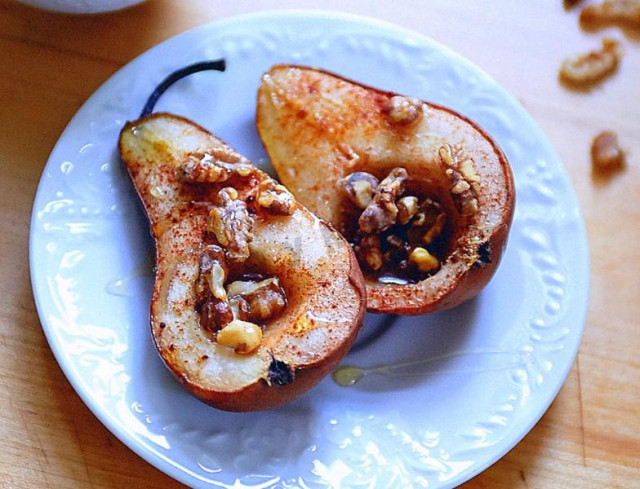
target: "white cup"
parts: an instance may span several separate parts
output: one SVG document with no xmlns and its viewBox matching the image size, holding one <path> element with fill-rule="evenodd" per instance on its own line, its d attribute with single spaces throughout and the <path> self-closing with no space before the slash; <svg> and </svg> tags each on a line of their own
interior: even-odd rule
<svg viewBox="0 0 640 489">
<path fill-rule="evenodd" d="M 20 2 L 35 7 L 57 12 L 77 14 L 91 14 L 119 10 L 142 2 L 145 0 L 17 0 Z"/>
</svg>

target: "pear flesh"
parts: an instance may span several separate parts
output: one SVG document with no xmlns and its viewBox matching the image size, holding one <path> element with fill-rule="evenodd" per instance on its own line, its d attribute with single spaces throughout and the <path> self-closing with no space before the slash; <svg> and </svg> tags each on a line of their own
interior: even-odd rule
<svg viewBox="0 0 640 489">
<path fill-rule="evenodd" d="M 333 369 L 349 350 L 360 328 L 365 306 L 365 293 L 362 276 L 352 251 L 341 235 L 298 203 L 293 200 L 285 215 L 271 212 L 256 213 L 246 256 L 229 264 L 229 274 L 238 277 L 254 274 L 277 278 L 286 294 L 286 308 L 264 325 L 259 345 L 253 352 L 243 354 L 216 341 L 216 335 L 201 325 L 196 306 L 196 289 L 211 209 L 223 188 L 244 204 L 255 198 L 255 189 L 261 185 L 274 186 L 273 180 L 215 136 L 187 119 L 164 113 L 158 113 L 127 124 L 120 134 L 119 151 L 148 217 L 156 246 L 156 265 L 151 306 L 151 329 L 155 344 L 165 364 L 183 385 L 199 399 L 221 409 L 235 411 L 267 409 L 286 403 L 312 387 Z M 213 158 L 237 173 L 219 183 L 209 175 L 192 175 L 197 181 L 185 181 L 186 165 L 195 155 Z"/>
<path fill-rule="evenodd" d="M 368 311 L 416 315 L 443 310 L 457 305 L 475 296 L 489 281 L 500 261 L 512 219 L 515 196 L 513 177 L 507 159 L 494 140 L 474 122 L 448 108 L 366 86 L 318 69 L 298 66 L 278 65 L 264 75 L 258 92 L 257 111 L 257 129 L 279 178 L 303 205 L 331 224 L 349 239 L 354 237 L 356 215 L 345 191 L 345 181 L 355 174 L 369 174 L 381 181 L 397 169 L 404 169 L 408 175 L 405 186 L 422 199 L 431 199 L 446 211 L 447 224 L 444 243 L 440 243 L 438 271 L 421 274 L 416 280 L 383 280 L 359 260 L 365 273 Z"/>
</svg>

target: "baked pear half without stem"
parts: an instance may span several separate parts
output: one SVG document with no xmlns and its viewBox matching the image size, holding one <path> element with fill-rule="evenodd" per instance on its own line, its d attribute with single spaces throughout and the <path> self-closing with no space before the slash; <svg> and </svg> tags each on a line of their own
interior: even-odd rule
<svg viewBox="0 0 640 489">
<path fill-rule="evenodd" d="M 126 124 L 119 138 L 119 151 L 148 217 L 156 247 L 156 264 L 151 306 L 151 328 L 154 342 L 166 366 L 191 393 L 208 404 L 228 411 L 246 411 L 273 408 L 300 395 L 330 373 L 349 350 L 360 327 L 365 308 L 364 280 L 351 248 L 341 235 L 297 202 L 287 190 L 214 135 L 189 120 L 166 113 L 157 113 Z"/>
<path fill-rule="evenodd" d="M 257 126 L 260 136 L 280 179 L 301 203 L 339 230 L 352 245 L 365 276 L 368 311 L 413 315 L 444 310 L 472 298 L 488 283 L 500 261 L 506 242 L 513 214 L 515 193 L 512 172 L 505 156 L 493 139 L 475 123 L 450 109 L 420 100 L 369 87 L 318 69 L 280 65 L 274 67 L 262 77 L 257 99 Z"/>
</svg>

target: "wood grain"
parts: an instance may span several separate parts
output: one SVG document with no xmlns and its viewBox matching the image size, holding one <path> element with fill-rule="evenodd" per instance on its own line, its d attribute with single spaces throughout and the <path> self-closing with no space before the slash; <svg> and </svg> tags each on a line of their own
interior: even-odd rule
<svg viewBox="0 0 640 489">
<path fill-rule="evenodd" d="M 485 69 L 522 102 L 543 129 L 569 171 L 585 217 L 590 242 L 592 277 L 587 325 L 578 357 L 558 397 L 534 429 L 508 455 L 464 486 L 470 488 L 566 488 L 637 487 L 640 476 L 640 299 L 640 82 L 640 33 L 611 27 L 587 32 L 578 25 L 577 9 L 565 10 L 561 1 L 490 0 L 450 2 L 446 0 L 382 2 L 325 0 L 317 7 L 373 16 L 413 29 L 447 45 Z M 29 8 L 9 0 L 0 0 L 0 221 L 4 224 L 0 239 L 0 443 L 0 488 L 176 488 L 182 486 L 145 462 L 115 438 L 86 407 L 65 378 L 48 347 L 36 313 L 29 280 L 28 243 L 31 208 L 41 171 L 61 131 L 86 98 L 120 67 L 155 44 L 192 27 L 232 15 L 275 8 L 305 8 L 308 4 L 300 0 L 239 0 L 228 2 L 152 0 L 122 12 L 91 16 L 61 15 Z M 618 38 L 625 52 L 619 72 L 591 91 L 570 91 L 558 83 L 557 70 L 564 56 L 597 47 L 604 34 Z M 603 128 L 616 131 L 627 154 L 627 170 L 606 181 L 592 178 L 588 148 L 592 137 Z"/>
</svg>

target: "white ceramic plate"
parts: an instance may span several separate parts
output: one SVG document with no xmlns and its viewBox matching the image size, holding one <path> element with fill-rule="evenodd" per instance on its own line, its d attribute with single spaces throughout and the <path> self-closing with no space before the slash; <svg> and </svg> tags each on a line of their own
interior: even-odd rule
<svg viewBox="0 0 640 489">
<path fill-rule="evenodd" d="M 462 483 L 501 457 L 533 427 L 555 397 L 571 366 L 580 341 L 585 318 L 589 271 L 585 230 L 576 199 L 563 166 L 538 127 L 515 100 L 478 68 L 431 40 L 387 24 L 360 18 L 315 13 L 279 12 L 228 19 L 190 31 L 157 46 L 119 71 L 88 100 L 63 133 L 45 169 L 34 206 L 30 251 L 33 286 L 41 321 L 52 349 L 73 386 L 99 419 L 121 440 L 155 466 L 192 487 L 279 488 L 448 487 Z M 157 108 L 188 116 L 214 132 L 253 160 L 268 165 L 254 126 L 255 97 L 261 74 L 275 63 L 295 63 L 319 66 L 365 83 L 448 105 L 479 122 L 494 136 L 510 159 L 516 179 L 517 205 L 509 246 L 496 276 L 476 300 L 446 313 L 397 320 L 391 327 L 387 316 L 368 316 L 361 340 L 344 364 L 372 369 L 351 387 L 340 387 L 330 377 L 297 401 L 270 412 L 235 414 L 217 411 L 195 400 L 176 383 L 156 355 L 148 329 L 152 247 L 145 217 L 115 151 L 118 133 L 125 121 L 136 118 L 148 94 L 169 72 L 198 60 L 226 58 L 228 71 L 200 73 L 178 82 L 161 100 Z"/>
</svg>

